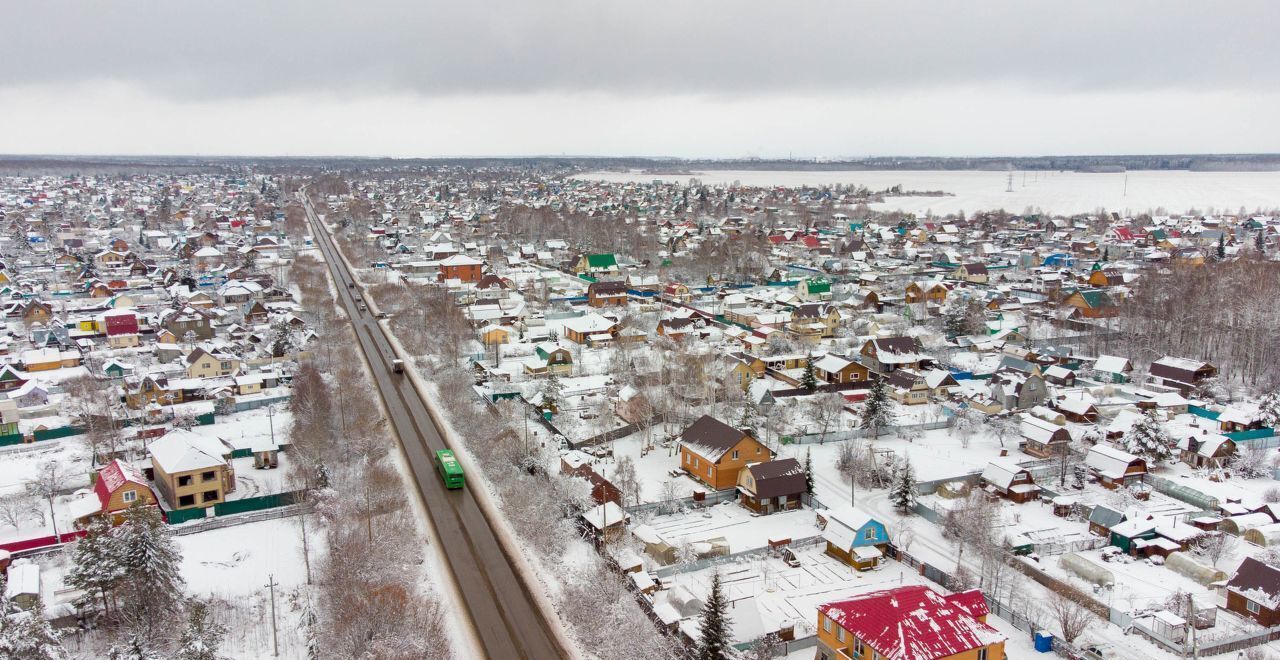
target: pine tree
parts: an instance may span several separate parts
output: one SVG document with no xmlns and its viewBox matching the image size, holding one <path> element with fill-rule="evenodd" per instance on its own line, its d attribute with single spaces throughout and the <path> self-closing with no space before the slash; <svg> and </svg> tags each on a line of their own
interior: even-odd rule
<svg viewBox="0 0 1280 660">
<path fill-rule="evenodd" d="M 0 658 L 19 660 L 64 660 L 70 657 L 61 644 L 61 636 L 44 617 L 43 604 L 38 599 L 33 608 L 27 611 L 15 611 L 7 596 L 5 579 L 0 575 Z"/>
<path fill-rule="evenodd" d="M 86 601 L 101 596 L 104 613 L 109 609 L 109 595 L 119 583 L 123 575 L 122 555 L 112 529 L 111 521 L 106 515 L 98 514 L 91 518 L 84 537 L 75 543 L 72 549 L 72 566 L 65 579 L 67 585 L 82 590 L 86 593 Z"/>
<path fill-rule="evenodd" d="M 1144 417 L 1134 424 L 1124 436 L 1125 450 L 1132 454 L 1145 458 L 1154 463 L 1164 462 L 1172 458 L 1171 439 L 1161 423 L 1155 417 L 1153 413 L 1147 412 Z"/>
<path fill-rule="evenodd" d="M 1265 230 L 1260 229 L 1256 234 L 1255 245 L 1259 253 L 1265 254 Z"/>
<path fill-rule="evenodd" d="M 957 297 L 947 308 L 943 318 L 945 335 L 950 338 L 971 334 L 968 324 L 969 320 L 966 306 Z"/>
<path fill-rule="evenodd" d="M 543 411 L 557 412 L 562 392 L 562 387 L 558 376 L 554 371 L 550 371 L 541 391 L 542 396 L 541 407 Z"/>
<path fill-rule="evenodd" d="M 1264 396 L 1259 405 L 1259 420 L 1264 427 L 1275 428 L 1280 427 L 1280 390 L 1270 392 Z"/>
<path fill-rule="evenodd" d="M 807 354 L 804 369 L 800 384 L 802 388 L 811 391 L 815 390 L 818 385 L 813 357 L 811 352 Z"/>
<path fill-rule="evenodd" d="M 1219 241 L 1217 247 L 1217 259 L 1221 260 L 1225 259 L 1226 255 L 1225 248 L 1225 234 L 1220 234 Z"/>
<path fill-rule="evenodd" d="M 159 628 L 180 609 L 179 604 L 184 583 L 180 573 L 181 555 L 169 529 L 162 519 L 157 509 L 136 502 L 127 509 L 123 524 L 115 530 L 116 541 L 122 561 L 122 605 L 117 611 L 124 613 L 136 623 L 136 638 L 150 639 L 150 632 Z"/>
<path fill-rule="evenodd" d="M 727 602 L 723 593 L 720 573 L 716 572 L 713 576 L 711 592 L 701 613 L 701 638 L 698 645 L 696 656 L 697 660 L 725 660 L 730 657 L 729 620 L 727 616 Z"/>
<path fill-rule="evenodd" d="M 908 459 L 894 471 L 893 483 L 889 496 L 894 506 L 901 512 L 905 513 L 909 512 L 914 501 L 916 484 L 913 469 Z"/>
<path fill-rule="evenodd" d="M 178 649 L 174 660 L 222 660 L 223 656 L 218 655 L 217 650 L 227 631 L 225 626 L 209 620 L 209 612 L 207 603 L 197 601 L 189 607 L 187 625 L 180 636 Z"/>
<path fill-rule="evenodd" d="M 878 436 L 883 428 L 893 424 L 894 416 L 884 379 L 876 376 L 872 381 L 872 385 L 865 402 L 860 427 L 869 431 L 874 437 Z"/>
<path fill-rule="evenodd" d="M 806 458 L 804 466 L 805 474 L 805 493 L 813 497 L 815 489 L 813 469 L 812 464 L 811 449 L 806 451 Z"/>
</svg>

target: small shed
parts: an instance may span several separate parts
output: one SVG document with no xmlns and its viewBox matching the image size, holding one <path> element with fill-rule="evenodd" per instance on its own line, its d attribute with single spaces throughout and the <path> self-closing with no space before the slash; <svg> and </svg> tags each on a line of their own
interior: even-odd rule
<svg viewBox="0 0 1280 660">
<path fill-rule="evenodd" d="M 1031 474 L 1028 470 L 1007 459 L 994 459 L 989 461 L 980 478 L 984 488 L 1014 502 L 1021 503 L 1038 498 L 1040 488 L 1035 484 Z"/>
<path fill-rule="evenodd" d="M 9 600 L 22 609 L 30 610 L 39 602 L 41 578 L 39 566 L 27 560 L 22 560 L 9 566 L 6 588 L 6 595 Z"/>
</svg>

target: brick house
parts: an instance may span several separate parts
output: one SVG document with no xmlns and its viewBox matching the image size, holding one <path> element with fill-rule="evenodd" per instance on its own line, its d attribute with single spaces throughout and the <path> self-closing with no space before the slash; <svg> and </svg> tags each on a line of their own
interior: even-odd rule
<svg viewBox="0 0 1280 660">
<path fill-rule="evenodd" d="M 229 458 L 232 450 L 220 440 L 183 430 L 173 430 L 151 443 L 148 448 L 154 473 L 154 482 L 171 509 L 206 508 L 224 501 L 228 493 L 235 490 L 235 474 Z"/>
<path fill-rule="evenodd" d="M 440 261 L 440 279 L 445 280 L 455 279 L 464 282 L 476 283 L 482 279 L 482 267 L 484 262 L 465 255 L 454 255 Z"/>
</svg>

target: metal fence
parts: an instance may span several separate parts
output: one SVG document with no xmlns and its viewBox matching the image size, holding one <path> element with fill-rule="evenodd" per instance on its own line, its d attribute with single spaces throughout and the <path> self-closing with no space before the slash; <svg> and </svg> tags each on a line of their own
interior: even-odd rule
<svg viewBox="0 0 1280 660">
<path fill-rule="evenodd" d="M 775 548 L 767 546 L 766 546 L 715 557 L 710 557 L 683 564 L 674 564 L 657 569 L 654 573 L 659 577 L 665 577 L 702 570 L 714 566 L 767 555 L 776 552 Z M 817 535 L 793 540 L 787 545 L 793 549 L 804 548 L 824 543 L 822 535 Z"/>
<path fill-rule="evenodd" d="M 314 502 L 308 502 L 296 504 L 238 515 L 221 517 L 209 518 L 203 521 L 180 526 L 173 529 L 174 535 L 184 535 L 256 522 L 306 514 L 314 509 Z"/>
<path fill-rule="evenodd" d="M 870 433 L 867 429 L 859 428 L 828 432 L 824 435 L 820 433 L 808 433 L 783 437 L 783 444 L 808 444 L 843 441 L 858 438 L 868 437 Z M 954 423 L 954 419 L 949 417 L 941 421 L 907 425 L 887 426 L 879 429 L 879 436 L 910 433 L 914 432 L 950 428 Z"/>
<path fill-rule="evenodd" d="M 662 514 L 674 513 L 681 510 L 693 508 L 700 508 L 717 504 L 726 501 L 736 499 L 737 491 L 736 488 L 709 492 L 700 501 L 693 496 L 642 504 L 626 507 L 627 514 L 638 515 L 651 513 Z"/>
</svg>

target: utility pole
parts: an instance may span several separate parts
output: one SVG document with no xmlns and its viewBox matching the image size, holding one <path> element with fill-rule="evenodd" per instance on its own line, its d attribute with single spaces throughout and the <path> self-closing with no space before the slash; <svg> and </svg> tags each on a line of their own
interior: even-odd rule
<svg viewBox="0 0 1280 660">
<path fill-rule="evenodd" d="M 277 583 L 274 583 L 273 574 L 269 574 L 269 579 L 268 586 L 270 593 L 270 602 L 273 646 L 273 656 L 278 656 L 278 645 L 274 590 Z"/>
</svg>

